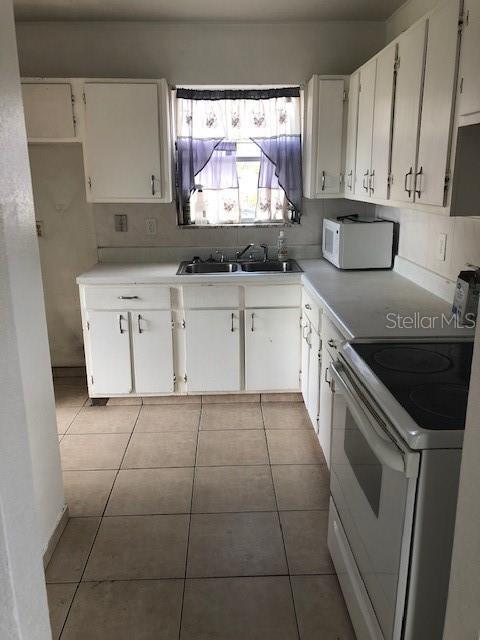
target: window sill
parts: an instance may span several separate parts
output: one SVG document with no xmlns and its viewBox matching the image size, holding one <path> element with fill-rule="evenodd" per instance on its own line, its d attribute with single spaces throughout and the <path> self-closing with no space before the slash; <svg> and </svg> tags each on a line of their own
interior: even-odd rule
<svg viewBox="0 0 480 640">
<path fill-rule="evenodd" d="M 280 222 L 251 223 L 213 224 L 200 225 L 194 224 L 178 224 L 179 229 L 199 229 L 203 230 L 216 229 L 243 228 L 251 228 L 249 229 L 258 228 L 286 228 L 295 226 L 300 223 L 295 223 L 279 221 Z"/>
</svg>

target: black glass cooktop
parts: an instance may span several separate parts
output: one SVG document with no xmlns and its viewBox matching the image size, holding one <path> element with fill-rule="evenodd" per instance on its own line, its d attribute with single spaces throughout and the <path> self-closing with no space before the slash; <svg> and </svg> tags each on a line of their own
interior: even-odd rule
<svg viewBox="0 0 480 640">
<path fill-rule="evenodd" d="M 420 342 L 410 343 L 388 343 L 352 344 L 353 348 L 421 428 L 436 430 L 464 430 L 468 396 L 468 391 L 473 350 L 473 342 L 444 342 L 438 343 Z"/>
</svg>

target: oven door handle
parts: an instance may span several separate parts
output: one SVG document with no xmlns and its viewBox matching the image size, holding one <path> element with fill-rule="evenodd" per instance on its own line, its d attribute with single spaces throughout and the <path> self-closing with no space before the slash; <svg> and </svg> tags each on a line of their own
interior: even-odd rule
<svg viewBox="0 0 480 640">
<path fill-rule="evenodd" d="M 368 444 L 379 460 L 381 462 L 388 467 L 403 474 L 408 478 L 413 478 L 418 476 L 418 455 L 414 453 L 404 452 L 392 441 L 388 442 L 378 434 L 376 429 L 366 413 L 362 408 L 358 398 L 355 393 L 341 375 L 340 372 L 342 365 L 335 363 L 329 366 L 336 385 L 341 388 L 358 427 Z"/>
</svg>

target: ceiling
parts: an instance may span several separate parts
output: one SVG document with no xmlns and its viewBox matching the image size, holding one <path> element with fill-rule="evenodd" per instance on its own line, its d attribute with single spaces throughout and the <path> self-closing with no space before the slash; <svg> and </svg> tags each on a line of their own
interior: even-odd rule
<svg viewBox="0 0 480 640">
<path fill-rule="evenodd" d="M 187 21 L 264 21 L 268 22 L 287 21 L 330 20 L 386 20 L 405 0 L 163 0 L 14 0 L 16 18 L 20 20 L 136 20 Z"/>
</svg>

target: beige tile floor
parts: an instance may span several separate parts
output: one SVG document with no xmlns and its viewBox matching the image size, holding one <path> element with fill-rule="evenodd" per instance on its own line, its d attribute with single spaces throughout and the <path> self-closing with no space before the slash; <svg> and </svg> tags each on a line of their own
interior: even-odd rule
<svg viewBox="0 0 480 640">
<path fill-rule="evenodd" d="M 69 640 L 151 640 L 354 640 L 354 635 L 326 545 L 329 474 L 299 395 L 200 396 L 189 398 L 114 399 L 102 407 L 90 407 L 84 381 L 70 378 L 55 380 L 58 428 L 66 497 L 71 517 L 45 572 L 54 639 Z"/>
</svg>

